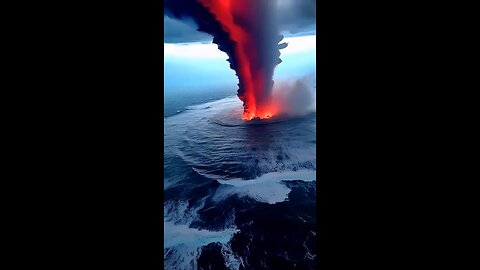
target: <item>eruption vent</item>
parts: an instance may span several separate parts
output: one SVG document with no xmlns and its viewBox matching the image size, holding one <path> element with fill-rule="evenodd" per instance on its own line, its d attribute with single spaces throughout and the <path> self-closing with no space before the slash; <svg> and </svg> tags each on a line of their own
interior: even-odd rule
<svg viewBox="0 0 480 270">
<path fill-rule="evenodd" d="M 275 66 L 281 62 L 279 50 L 286 47 L 286 43 L 278 44 L 283 38 L 278 32 L 275 16 L 276 8 L 276 0 L 165 0 L 165 14 L 178 18 L 191 17 L 198 24 L 198 31 L 205 32 L 213 36 L 213 42 L 218 45 L 218 48 L 229 56 L 230 67 L 235 71 L 239 81 L 238 97 L 243 101 L 244 111 L 241 119 L 248 120 L 255 118 L 269 118 L 278 112 L 278 104 L 272 100 L 271 93 L 273 86 L 273 74 Z"/>
</svg>

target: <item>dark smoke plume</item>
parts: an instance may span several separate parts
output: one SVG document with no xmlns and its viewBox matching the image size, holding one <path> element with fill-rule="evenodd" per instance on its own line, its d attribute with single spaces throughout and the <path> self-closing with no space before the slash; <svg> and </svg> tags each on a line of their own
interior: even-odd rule
<svg viewBox="0 0 480 270">
<path fill-rule="evenodd" d="M 192 18 L 198 26 L 198 31 L 210 34 L 213 38 L 213 43 L 217 44 L 219 49 L 229 56 L 230 67 L 235 71 L 239 81 L 238 97 L 243 101 L 244 105 L 243 119 L 248 120 L 255 118 L 268 118 L 274 115 L 278 109 L 271 99 L 271 93 L 273 85 L 273 73 L 276 65 L 280 63 L 280 49 L 286 47 L 286 43 L 278 44 L 283 38 L 278 32 L 277 24 L 275 0 L 165 0 L 165 15 L 177 18 Z"/>
</svg>

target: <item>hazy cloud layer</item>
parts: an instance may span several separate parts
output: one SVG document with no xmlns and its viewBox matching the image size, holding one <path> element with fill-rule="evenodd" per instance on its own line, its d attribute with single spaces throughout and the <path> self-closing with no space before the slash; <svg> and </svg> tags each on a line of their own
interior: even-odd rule
<svg viewBox="0 0 480 270">
<path fill-rule="evenodd" d="M 305 32 L 315 32 L 316 28 L 316 0 L 277 0 L 279 5 L 278 17 L 280 25 L 280 31 L 284 33 L 287 36 Z M 180 20 L 166 16 L 164 16 L 164 42 L 169 43 L 206 42 L 211 42 L 212 38 L 210 35 L 197 31 L 197 27 L 193 21 L 186 18 Z"/>
<path fill-rule="evenodd" d="M 191 20 L 180 20 L 164 16 L 164 41 L 167 43 L 179 43 L 203 41 L 208 42 L 212 40 L 212 37 L 208 34 L 201 32 L 197 31 L 195 23 Z"/>
</svg>

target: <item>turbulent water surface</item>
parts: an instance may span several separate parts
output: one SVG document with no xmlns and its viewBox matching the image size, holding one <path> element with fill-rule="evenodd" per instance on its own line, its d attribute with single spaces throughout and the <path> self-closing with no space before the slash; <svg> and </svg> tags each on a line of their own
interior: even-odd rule
<svg viewBox="0 0 480 270">
<path fill-rule="evenodd" d="M 164 181 L 164 223 L 165 227 L 164 260 L 164 269 L 314 269 L 316 265 L 315 217 L 316 197 L 316 168 L 315 131 L 316 121 L 315 112 L 300 117 L 286 118 L 273 118 L 266 121 L 253 121 L 247 122 L 240 120 L 243 105 L 235 96 L 190 107 L 164 119 L 165 164 Z"/>
</svg>

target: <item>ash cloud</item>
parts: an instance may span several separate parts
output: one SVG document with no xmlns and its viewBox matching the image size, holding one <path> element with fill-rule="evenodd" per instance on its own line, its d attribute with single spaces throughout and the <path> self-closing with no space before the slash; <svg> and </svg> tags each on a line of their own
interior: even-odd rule
<svg viewBox="0 0 480 270">
<path fill-rule="evenodd" d="M 256 116 L 264 117 L 264 109 L 270 98 L 271 89 L 274 83 L 272 79 L 275 66 L 281 62 L 279 50 L 286 47 L 285 43 L 279 44 L 283 38 L 279 33 L 278 25 L 277 6 L 278 2 L 270 0 L 244 0 L 240 2 L 229 2 L 231 6 L 223 6 L 214 1 L 190 0 L 165 0 L 164 7 L 167 15 L 178 19 L 195 21 L 198 31 L 207 33 L 214 37 L 212 42 L 218 45 L 219 49 L 227 54 L 231 69 L 235 70 L 236 74 L 239 79 L 237 95 L 244 104 L 244 118 L 249 119 Z M 229 12 L 229 16 L 221 16 Z"/>
</svg>

